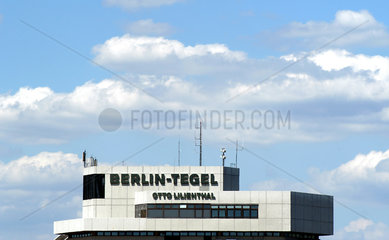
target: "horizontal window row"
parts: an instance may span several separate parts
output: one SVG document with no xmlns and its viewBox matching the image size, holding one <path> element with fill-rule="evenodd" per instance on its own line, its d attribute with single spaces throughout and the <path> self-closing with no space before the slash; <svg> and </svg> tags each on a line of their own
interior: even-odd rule
<svg viewBox="0 0 389 240">
<path fill-rule="evenodd" d="M 68 238 L 77 238 L 93 236 L 146 236 L 144 237 L 151 236 L 209 236 L 214 237 L 218 236 L 219 237 L 286 237 L 298 239 L 310 239 L 317 240 L 320 238 L 316 235 L 303 233 L 283 232 L 192 232 L 185 232 L 187 231 L 179 232 L 164 232 L 142 231 L 107 231 L 103 232 L 102 230 L 98 232 L 87 232 L 70 234 Z"/>
<path fill-rule="evenodd" d="M 258 205 L 222 205 L 200 204 L 144 204 L 140 205 L 135 205 L 135 216 L 138 218 L 258 218 Z"/>
</svg>

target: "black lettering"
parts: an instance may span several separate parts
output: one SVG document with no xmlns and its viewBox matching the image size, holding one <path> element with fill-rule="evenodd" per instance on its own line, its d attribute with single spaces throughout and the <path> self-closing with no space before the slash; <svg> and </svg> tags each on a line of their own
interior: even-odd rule
<svg viewBox="0 0 389 240">
<path fill-rule="evenodd" d="M 179 174 L 171 174 L 171 177 L 173 180 L 174 185 L 177 186 L 177 181 L 179 177 Z"/>
<path fill-rule="evenodd" d="M 129 174 L 121 174 L 121 181 L 122 185 L 129 185 Z"/>
<path fill-rule="evenodd" d="M 190 181 L 191 185 L 196 186 L 200 185 L 199 184 L 199 176 L 197 174 L 193 174 L 191 175 L 190 176 Z"/>
<path fill-rule="evenodd" d="M 131 174 L 131 185 L 133 185 L 138 184 L 136 185 L 140 186 L 140 176 L 137 174 Z"/>
<path fill-rule="evenodd" d="M 193 200 L 197 200 L 197 196 L 196 193 L 191 193 L 191 199 Z"/>
<path fill-rule="evenodd" d="M 169 201 L 170 200 L 172 199 L 172 194 L 171 193 L 167 193 L 167 197 Z"/>
<path fill-rule="evenodd" d="M 158 194 L 154 192 L 152 195 L 154 199 L 154 200 L 158 200 Z"/>
<path fill-rule="evenodd" d="M 163 174 L 155 174 L 155 183 L 158 187 L 160 183 L 162 186 L 165 186 L 165 175 Z"/>
<path fill-rule="evenodd" d="M 153 174 L 150 174 L 150 180 L 149 181 L 151 186 L 153 186 Z"/>
<path fill-rule="evenodd" d="M 110 174 L 110 181 L 111 185 L 119 185 L 120 181 L 120 178 L 118 174 Z"/>
<path fill-rule="evenodd" d="M 215 179 L 215 178 L 214 174 L 211 174 L 211 185 L 213 186 L 217 186 L 218 184 L 218 183 Z"/>
<path fill-rule="evenodd" d="M 201 174 L 201 185 L 207 185 L 208 187 L 209 183 L 209 175 L 207 174 Z"/>
<path fill-rule="evenodd" d="M 211 194 L 211 198 L 212 200 L 216 200 L 216 198 L 212 192 Z"/>
<path fill-rule="evenodd" d="M 189 178 L 188 174 L 181 174 L 180 178 L 181 180 L 181 185 L 189 185 L 189 183 L 188 178 Z"/>
<path fill-rule="evenodd" d="M 146 179 L 146 175 L 144 174 L 142 174 L 142 185 L 144 186 L 148 186 L 149 184 L 149 183 Z"/>
</svg>

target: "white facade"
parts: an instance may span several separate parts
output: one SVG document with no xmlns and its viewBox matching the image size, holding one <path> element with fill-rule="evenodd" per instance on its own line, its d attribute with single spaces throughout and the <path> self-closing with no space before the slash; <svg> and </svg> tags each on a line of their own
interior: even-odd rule
<svg viewBox="0 0 389 240">
<path fill-rule="evenodd" d="M 118 166 L 114 167 L 104 166 L 92 166 L 84 169 L 84 176 L 99 174 L 104 176 L 104 198 L 96 198 L 83 200 L 83 218 L 54 222 L 54 234 L 66 234 L 92 232 L 116 231 L 121 232 L 127 231 L 168 232 L 223 232 L 247 232 L 308 233 L 316 236 L 333 234 L 333 200 L 332 196 L 284 191 L 239 191 L 239 169 L 223 167 L 208 167 L 186 166 L 182 167 L 162 166 L 157 167 L 147 166 Z M 136 217 L 135 206 L 149 204 L 179 204 L 183 206 L 191 204 L 230 205 L 253 205 L 258 206 L 258 212 L 256 217 L 246 218 L 160 218 Z M 180 193 L 183 197 L 186 193 L 197 195 L 196 199 L 175 199 Z M 165 183 L 157 186 L 155 180 L 156 175 L 165 177 Z M 202 198 L 196 193 L 209 194 L 210 198 Z M 118 175 L 120 179 L 119 184 L 116 183 Z M 170 193 L 171 200 L 165 196 Z M 188 179 L 188 185 L 185 180 L 187 173 Z M 153 175 L 151 180 L 149 174 Z M 175 185 L 174 178 L 177 180 Z"/>
</svg>

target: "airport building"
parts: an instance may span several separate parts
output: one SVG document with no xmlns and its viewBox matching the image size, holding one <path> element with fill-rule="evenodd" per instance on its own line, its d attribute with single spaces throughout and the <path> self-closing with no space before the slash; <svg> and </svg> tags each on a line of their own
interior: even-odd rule
<svg viewBox="0 0 389 240">
<path fill-rule="evenodd" d="M 84 164 L 83 185 L 82 218 L 54 222 L 54 233 L 58 235 L 57 239 L 99 239 L 103 240 L 114 239 L 120 240 L 128 239 L 147 240 L 151 239 L 166 240 L 257 239 L 270 240 L 319 239 L 319 237 L 333 234 L 333 196 L 287 191 L 239 191 L 240 170 L 236 168 L 217 166 L 99 166 L 92 159 Z"/>
</svg>

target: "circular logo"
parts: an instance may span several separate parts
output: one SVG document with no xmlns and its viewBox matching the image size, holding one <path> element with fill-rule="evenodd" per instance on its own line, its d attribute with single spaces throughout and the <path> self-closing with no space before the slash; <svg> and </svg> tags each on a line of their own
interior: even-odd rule
<svg viewBox="0 0 389 240">
<path fill-rule="evenodd" d="M 121 127 L 122 121 L 122 117 L 119 111 L 115 109 L 111 108 L 105 108 L 100 114 L 98 120 L 99 125 L 104 131 L 111 132 L 115 131 Z"/>
</svg>

